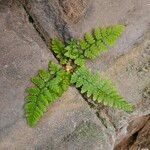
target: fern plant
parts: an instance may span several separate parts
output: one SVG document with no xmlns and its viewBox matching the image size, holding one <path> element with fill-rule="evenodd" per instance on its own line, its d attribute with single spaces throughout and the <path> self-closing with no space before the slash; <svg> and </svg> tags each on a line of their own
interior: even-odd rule
<svg viewBox="0 0 150 150">
<path fill-rule="evenodd" d="M 35 124 L 40 118 L 46 110 L 47 106 L 53 102 L 59 97 L 61 96 L 64 91 L 66 91 L 69 86 L 70 82 L 70 73 L 63 70 L 59 65 L 55 64 L 52 62 L 50 62 L 49 65 L 48 70 L 40 70 L 37 76 L 34 77 L 33 76 L 32 81 L 35 85 L 35 86 L 27 88 L 26 91 L 28 94 L 28 96 L 26 98 L 27 101 L 25 105 L 26 116 L 28 124 L 31 126 L 35 125 Z"/>
<path fill-rule="evenodd" d="M 26 91 L 29 95 L 26 97 L 25 110 L 26 114 L 27 122 L 30 126 L 34 126 L 42 116 L 47 109 L 47 107 L 61 96 L 68 88 L 70 84 L 76 85 L 74 86 L 81 91 L 81 94 L 85 94 L 92 99 L 97 102 L 109 106 L 125 110 L 125 111 L 130 112 L 133 110 L 133 106 L 126 101 L 117 91 L 110 81 L 104 79 L 97 73 L 93 73 L 86 68 L 85 63 L 85 59 L 92 59 L 99 55 L 102 52 L 108 50 L 109 46 L 112 46 L 124 30 L 124 25 L 117 25 L 104 28 L 99 28 L 95 29 L 92 33 L 86 33 L 83 39 L 78 40 L 72 39 L 64 43 L 56 38 L 52 40 L 51 48 L 57 58 L 62 66 L 59 65 L 52 62 L 50 62 L 48 66 L 48 70 L 40 70 L 37 76 L 33 77 L 31 81 L 35 85 L 27 88 Z"/>
</svg>

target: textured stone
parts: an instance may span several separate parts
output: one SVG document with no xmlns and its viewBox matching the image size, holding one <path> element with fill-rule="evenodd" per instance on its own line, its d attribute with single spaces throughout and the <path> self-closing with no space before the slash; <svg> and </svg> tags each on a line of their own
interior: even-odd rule
<svg viewBox="0 0 150 150">
<path fill-rule="evenodd" d="M 111 118 L 112 121 L 118 129 L 122 128 L 128 121 L 134 120 L 135 117 L 150 114 L 150 106 L 149 95 L 150 81 L 149 79 L 150 75 L 150 64 L 149 60 L 150 56 L 150 46 L 149 48 L 150 40 L 150 35 L 148 32 L 145 36 L 143 41 L 136 45 L 136 47 L 130 50 L 130 52 L 126 54 L 121 56 L 114 62 L 109 66 L 107 70 L 103 71 L 101 71 L 105 76 L 109 76 L 119 90 L 119 91 L 128 101 L 134 105 L 134 109 L 133 113 L 129 114 L 126 113 L 122 111 L 118 110 L 109 109 L 109 108 L 105 110 Z"/>
<path fill-rule="evenodd" d="M 1 53 L 0 58 L 0 129 L 0 149 L 5 150 L 9 149 L 14 150 L 64 150 L 75 150 L 84 149 L 89 150 L 93 149 L 97 150 L 102 149 L 112 149 L 114 144 L 114 136 L 115 134 L 114 129 L 109 121 L 107 121 L 107 127 L 103 125 L 101 119 L 100 121 L 94 112 L 83 99 L 76 89 L 72 87 L 69 88 L 59 100 L 49 107 L 48 111 L 44 115 L 35 128 L 29 128 L 26 122 L 23 108 L 24 102 L 24 98 L 26 95 L 24 91 L 26 87 L 30 85 L 30 78 L 37 73 L 40 68 L 46 68 L 49 60 L 56 61 L 52 54 L 48 49 L 43 41 L 33 27 L 33 24 L 28 22 L 28 17 L 22 5 L 15 1 L 2 0 L 0 3 L 0 49 Z M 53 36 L 57 36 L 54 32 Z M 33 20 L 29 18 L 31 22 Z"/>
<path fill-rule="evenodd" d="M 133 122 L 140 126 L 139 123 L 144 124 L 144 118 L 137 122 L 136 119 L 140 116 L 146 115 L 150 113 L 149 90 L 150 86 L 149 79 L 149 50 L 150 40 L 149 30 L 150 10 L 149 8 L 150 4 L 149 0 L 136 0 L 118 1 L 108 0 L 104 1 L 100 0 L 34 0 L 21 0 L 24 5 L 27 12 L 30 16 L 28 22 L 28 17 L 23 7 L 14 1 L 2 0 L 0 3 L 0 48 L 1 52 L 0 61 L 1 74 L 0 79 L 0 93 L 1 97 L 0 104 L 0 149 L 41 149 L 64 150 L 68 149 L 75 150 L 90 150 L 113 149 L 115 137 L 114 126 L 116 129 L 117 137 L 116 144 L 120 143 L 123 137 L 127 137 L 129 132 L 131 138 L 137 131 L 131 123 Z M 55 103 L 48 110 L 35 128 L 29 128 L 26 123 L 23 111 L 24 97 L 25 97 L 24 90 L 29 84 L 30 77 L 37 73 L 37 70 L 42 67 L 46 67 L 49 59 L 56 61 L 39 36 L 39 35 L 45 40 L 47 45 L 52 37 L 58 36 L 65 40 L 71 37 L 77 38 L 82 37 L 84 32 L 89 31 L 98 26 L 107 26 L 118 23 L 126 25 L 126 29 L 117 43 L 110 49 L 109 53 L 103 54 L 99 57 L 91 61 L 87 61 L 87 66 L 94 71 L 97 70 L 106 76 L 110 76 L 112 81 L 114 81 L 120 92 L 127 100 L 135 105 L 135 109 L 132 114 L 128 114 L 122 111 L 108 108 L 101 105 L 95 105 L 99 115 L 99 119 L 79 94 L 77 90 L 72 87 Z M 133 145 L 129 147 L 132 149 L 140 148 L 136 146 L 140 143 L 142 148 L 143 143 L 149 145 L 148 140 L 142 142 L 142 135 L 148 135 L 149 123 L 147 123 L 142 129 Z M 33 25 L 38 30 L 39 34 L 34 30 Z"/>
<path fill-rule="evenodd" d="M 150 139 L 150 115 L 146 115 L 148 116 L 137 117 L 134 121 L 130 122 L 128 128 L 127 127 L 127 132 L 125 136 L 124 135 L 120 135 L 120 142 L 115 146 L 114 150 L 123 150 L 127 149 L 134 150 L 138 149 L 149 150 L 150 148 L 150 141 L 149 143 Z"/>
<path fill-rule="evenodd" d="M 87 11 L 87 7 L 89 6 L 88 3 L 89 5 L 89 0 L 60 0 L 58 1 L 60 8 L 60 10 L 63 15 L 63 18 L 67 20 L 65 21 L 70 21 L 72 23 L 76 23 L 84 17 Z"/>
</svg>

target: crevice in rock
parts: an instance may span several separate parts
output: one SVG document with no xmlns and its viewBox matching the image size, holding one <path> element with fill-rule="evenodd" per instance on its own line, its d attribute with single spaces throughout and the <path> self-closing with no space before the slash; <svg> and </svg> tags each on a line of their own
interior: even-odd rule
<svg viewBox="0 0 150 150">
<path fill-rule="evenodd" d="M 22 5 L 25 11 L 28 16 L 29 23 L 30 22 L 33 26 L 34 28 L 37 32 L 44 42 L 46 42 L 46 41 L 43 35 L 38 29 L 33 18 L 29 12 L 24 5 Z"/>
<path fill-rule="evenodd" d="M 33 27 L 37 32 L 38 34 L 47 46 L 49 50 L 49 42 L 48 44 L 47 39 L 45 35 L 47 34 L 42 33 L 38 26 L 38 25 L 37 21 L 36 23 L 34 19 L 28 10 L 25 6 L 25 4 L 22 4 L 23 7 L 25 11 L 28 16 L 29 23 L 30 22 L 33 26 Z M 55 58 L 57 60 L 58 60 L 54 52 L 52 50 L 51 52 Z M 44 33 L 44 30 L 43 31 Z"/>
<path fill-rule="evenodd" d="M 48 5 L 48 0 L 43 0 L 42 3 L 42 4 L 44 7 L 44 9 L 43 10 L 47 18 L 49 18 L 53 24 L 55 29 L 60 37 L 61 38 L 65 41 L 71 38 L 72 38 L 71 34 L 69 30 L 68 24 L 65 20 L 65 19 L 62 18 L 60 12 L 58 11 L 56 11 L 58 6 L 54 6 L 51 4 L 52 5 Z M 29 16 L 32 17 L 32 18 L 34 22 L 33 25 L 34 23 L 34 28 L 39 32 L 42 37 L 44 37 L 44 41 L 46 41 L 46 44 L 49 45 L 50 38 L 48 34 L 39 23 L 34 14 L 30 14 L 30 5 L 28 1 L 24 0 L 20 0 L 20 2 L 23 6 Z M 49 17 L 50 15 L 50 19 Z"/>
<path fill-rule="evenodd" d="M 79 90 L 78 90 L 82 97 L 87 103 L 90 107 L 90 108 L 94 110 L 96 115 L 101 122 L 105 127 L 106 128 L 107 128 L 107 124 L 106 121 L 111 123 L 111 124 L 116 131 L 116 128 L 115 124 L 111 121 L 111 117 L 109 116 L 105 110 L 105 108 L 108 106 L 104 106 L 102 103 L 100 106 L 100 104 L 93 101 L 84 94 L 81 94 Z"/>
<path fill-rule="evenodd" d="M 126 148 L 129 149 L 130 149 L 131 145 L 133 145 L 135 142 L 138 136 L 138 133 L 139 131 L 135 132 L 129 139 L 128 144 Z"/>
<path fill-rule="evenodd" d="M 67 23 L 61 18 L 60 17 L 58 18 L 59 15 L 55 14 L 55 10 L 52 6 L 52 8 L 49 7 L 49 5 L 46 5 L 47 1 L 48 0 L 43 1 L 43 2 L 47 9 L 46 8 L 45 12 L 47 15 L 51 15 L 52 17 L 53 23 L 55 27 L 58 32 L 59 36 L 64 40 L 62 41 L 65 41 L 69 39 L 71 39 L 71 35 L 67 26 Z M 32 16 L 32 15 L 29 10 L 28 2 L 25 1 L 27 0 L 20 0 L 20 3 L 23 7 L 25 11 L 28 16 L 29 23 L 30 22 L 33 26 L 34 28 L 42 39 L 47 46 L 49 50 L 50 47 L 50 43 L 51 41 L 49 37 L 49 36 L 41 26 L 36 19 L 36 17 Z M 55 53 L 52 50 L 51 52 L 55 58 L 57 60 L 58 60 Z M 59 64 L 59 61 L 58 62 Z"/>
<path fill-rule="evenodd" d="M 60 12 L 56 12 L 57 6 L 56 8 L 52 5 L 48 5 L 48 0 L 44 0 L 42 1 L 46 9 L 44 10 L 46 15 L 49 16 L 53 17 L 52 18 L 52 20 L 57 31 L 60 37 L 65 41 L 71 38 L 72 37 L 70 32 L 69 29 L 69 28 L 66 21 L 60 16 L 62 15 L 58 13 Z"/>
</svg>

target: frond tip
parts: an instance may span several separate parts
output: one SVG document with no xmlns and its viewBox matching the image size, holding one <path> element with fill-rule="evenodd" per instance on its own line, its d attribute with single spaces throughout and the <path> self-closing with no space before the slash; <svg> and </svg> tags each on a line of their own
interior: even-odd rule
<svg viewBox="0 0 150 150">
<path fill-rule="evenodd" d="M 98 53 L 100 53 L 107 50 L 109 46 L 112 46 L 121 34 L 123 32 L 124 28 L 124 26 L 122 25 L 114 25 L 116 26 L 112 26 L 103 28 L 96 28 L 92 34 L 88 33 L 85 34 L 84 39 L 81 39 L 79 43 L 80 47 L 83 52 L 85 57 L 88 58 L 94 58 L 100 54 Z"/>
<path fill-rule="evenodd" d="M 71 78 L 71 83 L 73 83 L 77 86 L 76 87 L 81 89 L 81 93 L 86 93 L 88 97 L 92 97 L 93 100 L 98 102 L 102 102 L 105 105 L 109 106 L 114 107 L 125 110 L 125 111 L 129 112 L 133 110 L 133 106 L 126 102 L 122 96 L 120 96 L 115 88 L 108 80 L 104 79 L 103 79 L 97 74 L 95 74 L 91 73 L 88 69 L 84 67 L 80 67 L 74 72 Z"/>
<path fill-rule="evenodd" d="M 43 114 L 47 109 L 48 105 L 52 103 L 59 97 L 63 94 L 64 91 L 66 91 L 70 83 L 70 74 L 61 69 L 58 65 L 53 63 L 49 63 L 49 70 L 40 70 L 37 76 L 33 77 L 32 80 L 32 81 L 35 85 L 35 86 L 27 88 L 26 91 L 28 94 L 28 96 L 26 98 L 27 101 L 26 102 L 25 106 L 24 106 L 26 114 L 27 122 L 29 125 L 30 126 L 34 126 Z"/>
</svg>

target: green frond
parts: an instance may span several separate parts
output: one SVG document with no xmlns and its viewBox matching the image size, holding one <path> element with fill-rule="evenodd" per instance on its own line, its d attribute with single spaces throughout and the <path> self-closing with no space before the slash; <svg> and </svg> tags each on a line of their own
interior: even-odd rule
<svg viewBox="0 0 150 150">
<path fill-rule="evenodd" d="M 65 51 L 65 46 L 59 39 L 55 38 L 52 40 L 52 46 L 51 47 L 54 52 L 55 53 L 57 58 L 59 59 L 61 64 L 66 64 L 67 62 L 68 61 L 66 56 L 64 55 Z"/>
<path fill-rule="evenodd" d="M 79 88 L 81 89 L 81 93 L 86 93 L 88 97 L 92 97 L 93 100 L 98 102 L 102 102 L 105 105 L 109 106 L 114 107 L 125 110 L 126 111 L 132 111 L 133 107 L 133 106 L 129 104 L 129 103 L 125 101 L 123 97 L 120 96 L 115 88 L 111 83 L 111 82 L 105 79 L 101 78 L 98 74 L 94 74 L 90 72 L 87 68 L 83 67 L 80 67 L 74 72 L 71 78 L 71 83 L 75 84 L 77 88 Z"/>
<path fill-rule="evenodd" d="M 80 47 L 80 49 L 84 52 L 84 56 L 88 58 L 94 58 L 100 54 L 102 52 L 107 50 L 109 46 L 112 46 L 121 34 L 123 32 L 124 28 L 124 26 L 122 25 L 114 25 L 116 26 L 112 26 L 104 28 L 96 28 L 92 34 L 88 33 L 85 34 L 84 39 L 81 39 L 79 43 Z"/>
<path fill-rule="evenodd" d="M 38 95 L 40 91 L 41 90 L 37 87 L 30 87 L 26 89 L 26 92 L 31 95 Z"/>
<path fill-rule="evenodd" d="M 88 43 L 89 44 L 94 44 L 95 43 L 95 39 L 94 39 L 93 35 L 92 35 L 89 33 L 85 33 L 85 39 Z"/>
<path fill-rule="evenodd" d="M 83 39 L 82 38 L 79 42 L 79 44 L 81 48 L 83 51 L 87 49 L 89 46 L 89 44 Z"/>
<path fill-rule="evenodd" d="M 79 66 L 83 66 L 85 64 L 85 60 L 83 56 L 82 55 L 80 56 L 76 59 L 75 59 L 74 63 Z"/>
<path fill-rule="evenodd" d="M 80 49 L 79 48 L 77 41 L 73 40 L 72 40 L 68 42 L 66 47 L 65 48 L 66 51 L 65 56 L 75 61 L 74 62 L 74 63 L 79 66 L 85 65 L 84 64 L 85 61 L 84 60 L 83 51 Z"/>
<path fill-rule="evenodd" d="M 62 95 L 64 91 L 66 91 L 70 83 L 70 74 L 61 69 L 60 66 L 51 62 L 50 61 L 48 71 L 46 70 L 40 70 L 37 76 L 32 78 L 32 82 L 36 85 L 35 86 L 27 88 L 26 91 L 28 94 L 28 96 L 26 98 L 25 110 L 26 114 L 27 122 L 30 126 L 34 126 L 44 113 L 47 109 L 48 105 L 55 101 L 56 99 Z"/>
<path fill-rule="evenodd" d="M 54 74 L 60 70 L 61 68 L 58 64 L 54 63 L 51 61 L 49 61 L 48 68 L 49 72 L 51 75 Z"/>
<path fill-rule="evenodd" d="M 37 76 L 36 76 L 31 79 L 32 83 L 34 83 L 37 87 L 41 88 L 40 89 L 44 87 L 45 83 L 44 82 L 39 76 L 38 74 Z"/>
<path fill-rule="evenodd" d="M 66 51 L 65 56 L 72 59 L 76 59 L 79 55 L 79 51 L 77 46 L 77 42 L 74 40 L 72 40 L 68 42 L 66 47 L 65 48 Z"/>
<path fill-rule="evenodd" d="M 39 75 L 41 79 L 45 82 L 47 82 L 49 80 L 50 74 L 48 71 L 44 70 L 39 70 Z"/>
</svg>

